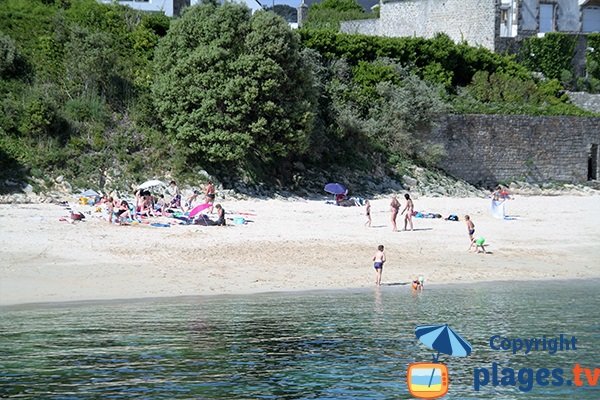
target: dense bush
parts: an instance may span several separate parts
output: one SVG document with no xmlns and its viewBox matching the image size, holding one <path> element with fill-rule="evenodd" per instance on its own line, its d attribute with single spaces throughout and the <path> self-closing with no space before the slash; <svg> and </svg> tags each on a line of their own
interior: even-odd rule
<svg viewBox="0 0 600 400">
<path fill-rule="evenodd" d="M 526 80 L 519 79 L 500 72 L 491 74 L 481 71 L 474 75 L 472 83 L 459 91 L 459 95 L 453 98 L 452 102 L 455 112 L 462 113 L 503 114 L 548 115 L 561 115 L 588 116 L 593 114 L 568 103 L 568 96 L 563 93 L 563 86 L 555 79 L 536 82 L 530 79 Z"/>
<path fill-rule="evenodd" d="M 247 7 L 228 3 L 221 6 L 206 4 L 191 8 L 173 26 L 158 48 L 156 60 L 157 77 L 154 88 L 155 104 L 164 124 L 178 144 L 178 148 L 192 163 L 200 163 L 204 166 L 216 165 L 231 174 L 236 172 L 236 167 L 242 165 L 247 168 L 257 164 L 276 166 L 306 152 L 312 126 L 314 103 L 310 76 L 302 59 L 299 38 L 281 18 L 272 13 L 262 11 L 252 14 Z"/>
<path fill-rule="evenodd" d="M 543 38 L 533 37 L 525 39 L 520 50 L 519 59 L 522 64 L 533 71 L 541 72 L 546 78 L 560 80 L 563 84 L 572 85 L 573 81 L 572 67 L 571 65 L 577 41 L 577 36 L 563 33 L 547 33 Z"/>
<path fill-rule="evenodd" d="M 101 4 L 93 0 L 6 0 L 0 4 L 0 154 L 13 163 L 29 168 L 32 175 L 62 174 L 72 179 L 79 177 L 81 182 L 92 180 L 98 184 L 104 180 L 107 170 L 119 164 L 126 171 L 128 162 L 120 163 L 118 159 L 134 160 L 145 147 L 158 154 L 166 152 L 152 141 L 157 138 L 152 127 L 143 123 L 150 119 L 138 110 L 138 99 L 148 92 L 152 81 L 152 62 L 155 46 L 168 29 L 169 19 L 163 16 L 138 12 L 126 7 Z M 120 135 L 134 135 L 140 138 L 134 142 L 114 140 L 120 136 L 114 132 L 127 132 Z M 147 171 L 136 175 L 127 176 L 120 184 L 145 177 Z M 16 173 L 16 169 L 1 171 L 4 176 Z"/>
<path fill-rule="evenodd" d="M 307 19 L 303 22 L 303 26 L 308 29 L 325 30 L 333 32 L 338 32 L 340 28 L 340 22 L 352 20 L 377 18 L 379 16 L 375 13 L 369 13 L 365 12 L 356 0 L 324 0 L 320 2 L 315 2 L 309 7 L 308 12 Z"/>
<path fill-rule="evenodd" d="M 219 7 L 216 2 L 189 8 L 185 15 L 171 26 L 171 20 L 160 14 L 138 12 L 116 4 L 104 5 L 94 0 L 4 0 L 0 2 L 0 175 L 48 177 L 62 174 L 79 185 L 122 186 L 156 175 L 197 170 L 201 167 L 225 175 L 249 175 L 251 179 L 284 178 L 294 161 L 303 161 L 309 168 L 334 169 L 339 165 L 379 174 L 399 172 L 410 163 L 433 164 L 444 150 L 424 143 L 421 136 L 433 126 L 438 115 L 449 112 L 464 112 L 586 115 L 566 101 L 560 81 L 572 81 L 565 63 L 571 42 L 561 36 L 546 35 L 554 48 L 548 51 L 543 42 L 533 40 L 526 46 L 541 56 L 527 64 L 553 79 L 535 80 L 529 70 L 511 58 L 453 42 L 444 34 L 429 40 L 418 38 L 390 38 L 340 34 L 328 29 L 292 31 L 282 19 L 263 10 L 252 15 L 246 7 L 228 3 Z M 312 7 L 312 25 L 320 28 L 319 13 L 338 24 L 345 12 L 365 15 L 353 0 L 328 0 Z M 600 35 L 589 35 L 588 78 L 582 83 L 593 90 L 600 81 Z M 555 57 L 556 66 L 547 64 Z"/>
<path fill-rule="evenodd" d="M 403 65 L 413 68 L 418 75 L 439 83 L 445 83 L 448 87 L 459 86 L 464 86 L 470 83 L 473 76 L 477 71 L 485 71 L 492 73 L 499 71 L 518 77 L 525 78 L 529 76 L 527 69 L 520 65 L 510 57 L 495 54 L 484 48 L 476 48 L 463 44 L 455 44 L 447 35 L 439 34 L 433 39 L 428 39 L 413 37 L 394 38 L 346 34 L 331 32 L 304 29 L 300 31 L 304 45 L 317 51 L 328 59 L 345 58 L 352 66 L 362 62 L 369 62 L 379 58 L 384 57 L 396 60 Z"/>
<path fill-rule="evenodd" d="M 579 84 L 584 89 L 596 93 L 600 93 L 600 33 L 588 34 L 587 39 L 586 66 L 587 71 L 586 78 Z"/>
</svg>

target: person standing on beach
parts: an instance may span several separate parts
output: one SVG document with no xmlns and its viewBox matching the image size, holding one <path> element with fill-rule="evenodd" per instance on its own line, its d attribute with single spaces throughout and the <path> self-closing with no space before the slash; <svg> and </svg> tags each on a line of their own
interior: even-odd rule
<svg viewBox="0 0 600 400">
<path fill-rule="evenodd" d="M 209 213 L 213 213 L 213 207 L 216 196 L 215 189 L 213 182 L 209 180 L 205 189 L 205 193 L 206 197 L 205 202 L 211 204 Z"/>
<path fill-rule="evenodd" d="M 414 210 L 414 205 L 412 199 L 411 200 L 409 193 L 405 194 L 405 198 L 407 201 L 406 205 L 401 214 L 405 213 L 406 211 L 406 214 L 404 218 L 404 229 L 406 232 L 407 228 L 407 225 L 410 224 L 410 230 L 413 231 L 413 223 L 412 219 Z"/>
<path fill-rule="evenodd" d="M 469 215 L 465 215 L 465 219 L 467 227 L 470 243 L 470 245 L 468 251 L 470 251 L 473 246 L 473 244 L 475 240 L 473 234 L 474 236 L 475 230 L 475 226 L 471 219 Z"/>
<path fill-rule="evenodd" d="M 365 203 L 366 208 L 366 212 L 367 222 L 366 220 L 365 226 L 371 227 L 371 216 L 370 214 L 371 210 L 371 206 L 369 200 L 366 200 Z"/>
<path fill-rule="evenodd" d="M 392 200 L 390 204 L 391 210 L 391 220 L 392 222 L 393 232 L 397 232 L 397 230 L 396 219 L 401 205 L 396 196 L 397 195 L 392 195 Z"/>
<path fill-rule="evenodd" d="M 166 199 L 167 204 L 172 207 L 177 208 L 179 208 L 180 205 L 178 199 L 180 199 L 181 194 L 179 189 L 175 181 L 171 180 L 166 190 L 166 194 L 169 196 Z"/>
<path fill-rule="evenodd" d="M 382 269 L 386 259 L 384 251 L 384 247 L 383 245 L 379 245 L 377 251 L 373 257 L 374 264 L 374 268 L 376 273 L 376 285 L 379 286 L 381 285 Z"/>
</svg>

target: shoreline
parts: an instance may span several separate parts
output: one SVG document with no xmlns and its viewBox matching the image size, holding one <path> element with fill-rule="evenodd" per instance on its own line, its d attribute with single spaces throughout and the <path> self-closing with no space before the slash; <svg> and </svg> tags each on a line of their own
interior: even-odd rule
<svg viewBox="0 0 600 400">
<path fill-rule="evenodd" d="M 468 238 L 464 221 L 454 222 L 435 219 L 414 219 L 415 232 L 391 232 L 387 198 L 372 200 L 373 229 L 364 227 L 364 207 L 336 207 L 317 200 L 269 200 L 221 201 L 230 217 L 243 212 L 253 223 L 224 227 L 185 226 L 175 225 L 168 228 L 154 228 L 147 225 L 115 226 L 90 216 L 83 222 L 72 224 L 58 221 L 66 213 L 62 207 L 45 204 L 0 205 L 0 260 L 0 305 L 75 301 L 190 296 L 252 294 L 268 292 L 373 288 L 374 275 L 371 258 L 378 244 L 385 244 L 388 260 L 382 276 L 384 284 L 406 282 L 418 275 L 425 275 L 426 285 L 502 281 L 579 279 L 600 278 L 600 266 L 596 265 L 600 255 L 600 209 L 597 196 L 517 197 L 506 207 L 515 220 L 496 220 L 489 213 L 489 199 L 471 198 L 415 198 L 415 210 L 437 212 L 445 216 L 453 212 L 461 217 L 468 212 L 476 224 L 476 236 L 483 235 L 493 254 L 467 254 Z M 402 228 L 402 215 L 397 224 Z"/>
<path fill-rule="evenodd" d="M 128 297 L 104 299 L 81 299 L 57 301 L 46 301 L 9 304 L 0 304 L 0 310 L 6 310 L 65 307 L 73 306 L 102 305 L 118 304 L 128 302 L 140 302 L 138 303 L 161 301 L 177 302 L 179 300 L 226 297 L 234 297 L 280 295 L 284 296 L 291 295 L 296 296 L 354 291 L 360 292 L 377 289 L 378 287 L 374 286 L 317 288 L 307 289 L 286 290 L 206 294 L 187 294 L 171 296 L 137 297 Z M 476 285 L 487 286 L 485 285 L 516 283 L 514 280 L 491 280 L 489 281 L 464 281 L 437 283 L 429 284 L 425 290 L 433 290 L 437 288 L 471 286 Z M 517 282 L 525 284 L 540 282 L 546 284 L 557 284 L 570 282 L 575 283 L 582 281 L 597 283 L 600 287 L 600 276 L 598 277 L 584 277 L 572 279 L 552 278 L 523 279 Z M 401 283 L 381 284 L 380 290 L 390 289 L 395 290 L 410 290 L 410 281 Z"/>
</svg>

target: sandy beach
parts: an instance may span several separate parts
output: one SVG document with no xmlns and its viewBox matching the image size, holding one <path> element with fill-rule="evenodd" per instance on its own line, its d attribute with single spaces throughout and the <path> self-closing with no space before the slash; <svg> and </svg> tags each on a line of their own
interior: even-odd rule
<svg viewBox="0 0 600 400">
<path fill-rule="evenodd" d="M 467 253 L 469 241 L 464 221 L 456 222 L 434 219 L 414 219 L 415 232 L 392 232 L 388 198 L 372 201 L 372 228 L 365 227 L 364 207 L 341 207 L 325 204 L 324 200 L 275 200 L 221 201 L 230 216 L 241 212 L 251 223 L 216 227 L 173 225 L 167 228 L 145 225 L 117 226 L 88 214 L 85 221 L 72 224 L 58 220 L 68 213 L 61 206 L 45 204 L 0 205 L 0 304 L 187 295 L 201 295 L 313 289 L 367 287 L 375 284 L 371 258 L 378 244 L 385 244 L 388 261 L 383 272 L 384 285 L 405 283 L 417 275 L 424 275 L 427 285 L 454 282 L 503 281 L 538 279 L 580 279 L 600 277 L 600 198 L 595 196 L 517 197 L 507 202 L 507 212 L 514 220 L 494 220 L 489 210 L 490 200 L 478 198 L 415 198 L 415 210 L 443 214 L 470 214 L 476 226 L 476 236 L 485 236 L 490 254 Z M 402 219 L 399 215 L 398 222 L 401 229 Z"/>
</svg>

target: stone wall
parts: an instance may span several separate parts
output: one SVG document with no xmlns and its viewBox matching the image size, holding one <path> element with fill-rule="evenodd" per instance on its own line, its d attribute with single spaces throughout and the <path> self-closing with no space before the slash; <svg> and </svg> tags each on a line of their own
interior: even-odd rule
<svg viewBox="0 0 600 400">
<path fill-rule="evenodd" d="M 600 114 L 600 94 L 592 94 L 585 92 L 567 92 L 568 95 L 571 102 L 572 103 L 583 109 Z M 600 130 L 600 127 L 597 128 Z"/>
<path fill-rule="evenodd" d="M 431 38 L 437 33 L 441 32 L 445 33 L 456 42 L 465 41 L 474 46 L 483 46 L 493 51 L 496 32 L 496 0 L 407 0 L 398 2 L 382 3 L 380 11 L 380 18 L 376 20 L 349 21 L 341 23 L 341 31 L 347 33 L 357 33 L 393 37 L 400 37 L 413 36 Z"/>
<path fill-rule="evenodd" d="M 435 129 L 427 137 L 430 142 L 444 144 L 447 154 L 438 165 L 451 175 L 476 185 L 489 186 L 502 182 L 521 180 L 537 183 L 552 181 L 576 183 L 588 181 L 588 161 L 592 144 L 600 144 L 600 118 L 562 117 L 546 117 L 487 115 L 451 115 L 443 118 Z"/>
</svg>

